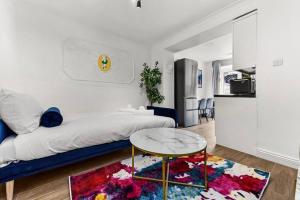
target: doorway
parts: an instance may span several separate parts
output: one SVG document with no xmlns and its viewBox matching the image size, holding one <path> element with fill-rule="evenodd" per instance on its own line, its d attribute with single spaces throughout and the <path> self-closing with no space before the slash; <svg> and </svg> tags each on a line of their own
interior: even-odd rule
<svg viewBox="0 0 300 200">
<path fill-rule="evenodd" d="M 235 72 L 232 71 L 232 56 L 233 42 L 231 30 L 227 28 L 225 32 L 221 31 L 214 35 L 218 36 L 213 38 L 208 37 L 206 41 L 202 40 L 200 44 L 195 45 L 191 47 L 185 48 L 174 52 L 174 62 L 183 59 L 188 59 L 196 61 L 198 65 L 197 83 L 198 117 L 198 123 L 189 127 L 185 127 L 185 129 L 198 133 L 204 137 L 205 137 L 209 144 L 208 149 L 213 150 L 216 144 L 215 123 L 214 96 L 215 94 L 230 93 L 230 86 L 227 80 L 230 76 L 236 76 Z M 218 71 L 217 76 L 214 71 L 214 66 L 217 62 L 219 71 Z M 230 23 L 225 27 L 231 27 Z M 224 26 L 222 26 L 222 30 L 225 30 Z M 189 78 L 195 78 L 194 76 Z M 213 30 L 218 31 L 218 29 Z"/>
</svg>

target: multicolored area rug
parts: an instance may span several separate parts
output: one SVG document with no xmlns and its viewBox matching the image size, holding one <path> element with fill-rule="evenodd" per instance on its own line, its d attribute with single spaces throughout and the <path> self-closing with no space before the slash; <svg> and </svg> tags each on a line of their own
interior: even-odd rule
<svg viewBox="0 0 300 200">
<path fill-rule="evenodd" d="M 209 189 L 206 191 L 203 189 L 178 185 L 169 184 L 168 199 L 177 200 L 255 200 L 261 198 L 270 178 L 270 173 L 242 165 L 213 155 L 209 155 L 207 166 L 209 178 Z M 162 200 L 162 188 L 161 183 L 132 179 L 131 174 L 131 158 L 93 171 L 76 176 L 69 177 L 71 199 L 76 200 L 125 200 L 129 199 L 150 200 Z M 170 161 L 170 172 L 169 179 L 175 181 L 187 183 L 203 184 L 204 158 L 202 154 L 191 156 L 178 158 Z M 155 178 L 161 178 L 161 159 L 157 157 L 147 156 L 135 156 L 135 167 L 137 175 Z"/>
</svg>

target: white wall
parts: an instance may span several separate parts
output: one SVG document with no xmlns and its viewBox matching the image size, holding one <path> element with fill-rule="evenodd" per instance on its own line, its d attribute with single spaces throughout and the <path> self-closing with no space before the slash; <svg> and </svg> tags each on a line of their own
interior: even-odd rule
<svg viewBox="0 0 300 200">
<path fill-rule="evenodd" d="M 162 48 L 157 48 L 156 50 L 152 49 L 151 52 L 151 62 L 154 63 L 155 61 L 159 61 L 159 67 L 160 67 L 163 74 L 162 80 L 162 84 L 160 89 L 161 93 L 165 98 L 164 102 L 160 105 L 159 106 L 174 108 L 174 54 Z"/>
<path fill-rule="evenodd" d="M 204 79 L 205 77 L 204 81 L 206 82 L 205 88 L 205 92 L 206 98 L 213 98 L 214 96 L 214 91 L 212 82 L 213 74 L 212 61 L 208 61 L 203 63 L 203 67 L 205 70 Z"/>
<path fill-rule="evenodd" d="M 259 154 L 272 157 L 272 153 L 276 156 L 282 156 L 292 163 L 296 163 L 299 156 L 298 152 L 300 145 L 300 129 L 299 125 L 300 119 L 300 80 L 299 76 L 300 72 L 299 62 L 300 42 L 300 22 L 299 24 L 300 15 L 299 11 L 300 5 L 300 0 L 258 0 L 258 7 L 259 11 L 258 16 L 258 56 L 259 58 L 257 71 L 258 109 L 258 132 L 257 145 L 259 148 Z M 272 61 L 283 57 L 284 65 L 280 67 L 272 67 Z"/>
<path fill-rule="evenodd" d="M 8 68 L 0 67 L 0 75 L 15 73 L 17 67 L 19 75 L 9 79 L 1 80 L 0 87 L 8 88 L 31 94 L 37 98 L 45 108 L 52 106 L 59 106 L 64 113 L 77 112 L 85 112 L 108 111 L 115 110 L 128 104 L 135 106 L 146 105 L 147 103 L 144 93 L 142 94 L 138 84 L 142 64 L 149 61 L 149 51 L 147 47 L 113 35 L 105 32 L 95 31 L 73 21 L 42 9 L 33 5 L 18 1 L 16 5 L 16 16 L 17 40 L 15 41 L 17 45 L 17 52 L 14 52 L 13 58 L 19 63 L 16 66 Z M 135 80 L 132 84 L 124 85 L 99 83 L 79 82 L 70 80 L 63 72 L 63 58 L 62 43 L 69 38 L 81 39 L 92 42 L 101 43 L 114 47 L 127 50 L 133 55 L 135 64 Z M 1 32 L 7 30 L 0 29 L 1 34 L 9 35 L 10 32 L 5 33 Z"/>
<path fill-rule="evenodd" d="M 256 141 L 255 149 L 258 156 L 288 165 L 294 167 L 298 164 L 298 152 L 300 144 L 300 130 L 299 126 L 300 116 L 300 79 L 299 77 L 300 71 L 298 55 L 300 51 L 300 23 L 299 25 L 300 14 L 298 11 L 300 4 L 300 0 L 279 0 L 275 1 L 271 0 L 246 0 L 240 2 L 233 6 L 218 12 L 201 21 L 192 25 L 162 41 L 154 45 L 151 52 L 152 56 L 157 58 L 160 52 L 169 47 L 188 38 L 221 24 L 231 20 L 238 16 L 254 9 L 258 8 L 258 55 L 257 78 L 257 116 L 256 120 L 258 125 L 257 130 L 252 136 Z M 284 58 L 284 66 L 276 68 L 272 67 L 272 61 L 279 58 Z M 159 57 L 164 61 L 171 60 L 172 56 L 168 55 L 167 57 Z"/>
<path fill-rule="evenodd" d="M 0 0 L 0 55 L 0 81 L 2 81 L 8 79 L 13 79 L 18 72 L 18 68 L 15 61 L 16 61 L 16 38 L 15 15 L 15 5 L 13 0 Z M 8 73 L 3 73 L 1 72 L 5 71 Z"/>
<path fill-rule="evenodd" d="M 199 64 L 200 62 L 199 69 L 203 70 L 202 71 L 202 88 L 198 88 L 197 92 L 198 99 L 207 98 L 213 98 L 212 80 L 213 74 L 212 62 L 204 62 L 198 61 Z"/>
</svg>

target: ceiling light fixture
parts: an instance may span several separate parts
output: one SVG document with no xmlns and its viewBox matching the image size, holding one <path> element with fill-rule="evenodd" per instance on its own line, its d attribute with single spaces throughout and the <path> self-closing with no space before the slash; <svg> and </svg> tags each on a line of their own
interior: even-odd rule
<svg viewBox="0 0 300 200">
<path fill-rule="evenodd" d="M 137 0 L 137 7 L 140 8 L 142 7 L 141 2 L 141 0 Z"/>
</svg>

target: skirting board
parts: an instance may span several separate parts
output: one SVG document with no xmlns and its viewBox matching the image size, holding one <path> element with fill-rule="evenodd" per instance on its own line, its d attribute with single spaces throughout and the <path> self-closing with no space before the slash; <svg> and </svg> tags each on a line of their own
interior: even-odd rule
<svg viewBox="0 0 300 200">
<path fill-rule="evenodd" d="M 298 169 L 299 165 L 300 165 L 299 160 L 288 156 L 277 153 L 261 148 L 257 148 L 256 150 L 257 152 L 257 156 L 261 158 L 275 162 L 292 168 Z"/>
</svg>

